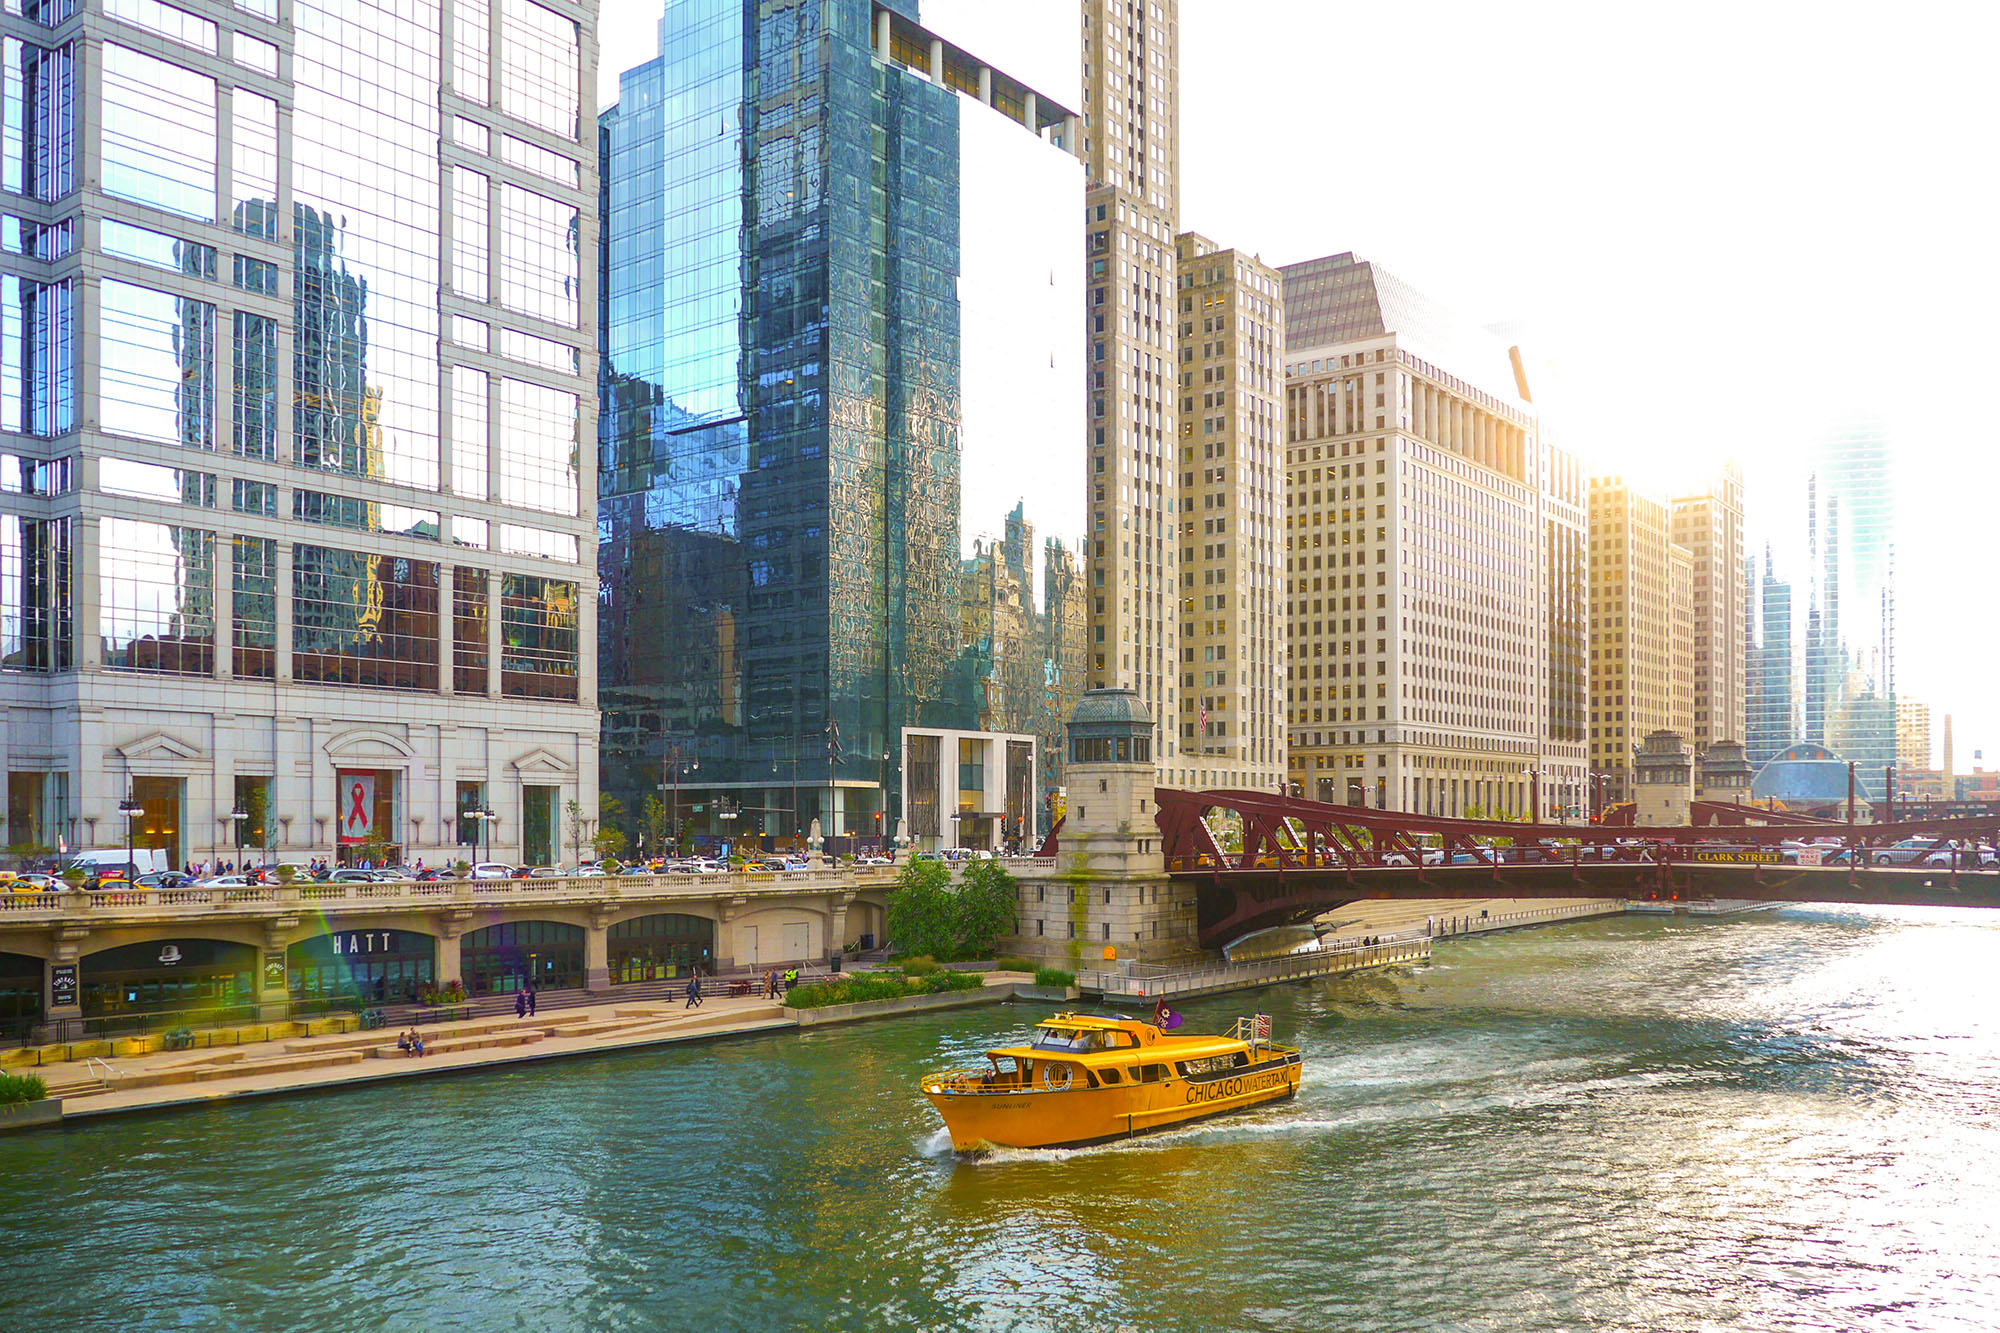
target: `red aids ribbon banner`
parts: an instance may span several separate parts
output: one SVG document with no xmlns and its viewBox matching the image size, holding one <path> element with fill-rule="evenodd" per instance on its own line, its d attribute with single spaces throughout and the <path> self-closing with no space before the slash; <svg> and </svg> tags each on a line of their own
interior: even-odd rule
<svg viewBox="0 0 2000 1333">
<path fill-rule="evenodd" d="M 339 821 L 338 836 L 341 843 L 359 843 L 367 841 L 372 833 L 375 810 L 375 774 L 343 772 L 338 774 L 337 792 Z"/>
</svg>

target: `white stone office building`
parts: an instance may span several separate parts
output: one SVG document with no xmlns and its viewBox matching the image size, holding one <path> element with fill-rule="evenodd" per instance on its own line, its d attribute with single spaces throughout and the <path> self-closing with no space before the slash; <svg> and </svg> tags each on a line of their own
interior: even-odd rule
<svg viewBox="0 0 2000 1333">
<path fill-rule="evenodd" d="M 598 765 L 594 641 L 594 436 L 596 231 L 595 4 L 549 0 L 426 0 L 399 8 L 272 0 L 167 5 L 155 0 L 59 0 L 8 8 L 0 310 L 0 751 L 11 845 L 123 846 L 128 798 L 145 810 L 130 831 L 177 862 L 233 858 L 238 841 L 295 862 L 365 845 L 435 862 L 478 839 L 504 860 L 571 856 L 569 801 L 594 814 Z"/>
<path fill-rule="evenodd" d="M 1523 819 L 1539 800 L 1542 818 L 1559 819 L 1583 803 L 1587 671 L 1584 476 L 1575 458 L 1541 440 L 1517 356 L 1374 265 L 1342 253 L 1283 268 L 1287 338 L 1286 587 L 1290 622 L 1288 695 L 1290 782 L 1306 798 L 1429 814 Z"/>
</svg>

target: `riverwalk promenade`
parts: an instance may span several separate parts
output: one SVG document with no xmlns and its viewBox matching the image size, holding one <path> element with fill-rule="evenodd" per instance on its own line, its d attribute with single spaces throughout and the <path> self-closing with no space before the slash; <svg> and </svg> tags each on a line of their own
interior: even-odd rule
<svg viewBox="0 0 2000 1333">
<path fill-rule="evenodd" d="M 302 1036 L 296 1024 L 276 1024 L 271 1039 L 109 1058 L 100 1055 L 43 1062 L 29 1071 L 43 1076 L 68 1121 L 522 1064 L 592 1054 L 797 1029 L 839 1019 L 834 1011 L 793 1011 L 760 996 L 730 997 L 712 992 L 696 1010 L 679 998 L 639 1001 L 612 999 L 523 1018 L 505 1014 L 423 1026 L 427 1054 L 417 1058 L 398 1051 L 396 1029 L 354 1030 L 343 1021 L 337 1030 Z M 1386 901 L 1349 904 L 1327 922 L 1340 934 L 1426 939 L 1427 925 L 1434 937 L 1512 929 L 1622 911 L 1619 900 L 1578 900 L 1573 903 L 1454 900 L 1427 905 Z M 908 1010 L 1003 1002 L 1023 992 L 1044 1004 L 1056 998 L 1035 990 L 1029 973 L 985 973 L 983 988 L 861 1007 L 855 1017 L 887 1016 Z M 1266 962 L 1212 967 L 1200 988 L 1176 989 L 1176 994 L 1215 993 L 1264 985 L 1287 978 L 1265 975 Z M 1422 961 L 1407 948 L 1377 950 L 1382 956 L 1355 957 L 1327 973 Z"/>
</svg>

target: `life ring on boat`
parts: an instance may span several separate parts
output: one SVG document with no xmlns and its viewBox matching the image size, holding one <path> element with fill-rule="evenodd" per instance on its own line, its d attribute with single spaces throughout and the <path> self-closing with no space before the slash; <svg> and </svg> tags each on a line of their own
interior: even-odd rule
<svg viewBox="0 0 2000 1333">
<path fill-rule="evenodd" d="M 1054 1092 L 1067 1091 L 1071 1086 L 1075 1077 L 1073 1068 L 1067 1062 L 1044 1062 L 1041 1067 L 1041 1081 L 1045 1089 Z"/>
</svg>

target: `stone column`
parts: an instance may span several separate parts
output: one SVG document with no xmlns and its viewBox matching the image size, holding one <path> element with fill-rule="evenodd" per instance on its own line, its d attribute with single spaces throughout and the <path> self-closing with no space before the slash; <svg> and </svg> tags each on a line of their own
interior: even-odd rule
<svg viewBox="0 0 2000 1333">
<path fill-rule="evenodd" d="M 825 919 L 825 929 L 824 952 L 827 957 L 844 951 L 846 940 L 846 922 L 848 906 L 856 895 L 850 892 L 831 894 L 828 901 L 829 909 Z"/>
<path fill-rule="evenodd" d="M 1036 95 L 1031 89 L 1023 93 L 1023 124 L 1033 133 L 1038 133 L 1037 116 L 1037 100 Z"/>
<path fill-rule="evenodd" d="M 608 928 L 613 912 L 610 908 L 596 908 L 591 913 L 585 932 L 584 989 L 590 992 L 601 992 L 610 990 L 611 980 L 608 959 Z"/>
<path fill-rule="evenodd" d="M 990 67 L 981 64 L 978 71 L 978 92 L 979 100 L 988 106 L 992 106 L 992 71 Z"/>
<path fill-rule="evenodd" d="M 941 86 L 945 83 L 945 68 L 944 45 L 942 39 L 933 37 L 930 44 L 930 76 L 933 82 Z"/>
<path fill-rule="evenodd" d="M 892 17 L 890 11 L 885 9 L 876 14 L 876 57 L 886 63 L 891 59 L 892 38 L 891 33 Z"/>
<path fill-rule="evenodd" d="M 473 918 L 470 906 L 452 909 L 436 919 L 434 976 L 432 981 L 440 987 L 450 980 L 462 980 L 462 934 Z M 455 895 L 470 899 L 470 881 L 460 881 L 455 887 Z"/>
</svg>

